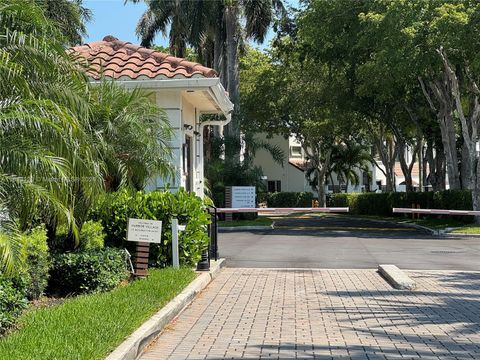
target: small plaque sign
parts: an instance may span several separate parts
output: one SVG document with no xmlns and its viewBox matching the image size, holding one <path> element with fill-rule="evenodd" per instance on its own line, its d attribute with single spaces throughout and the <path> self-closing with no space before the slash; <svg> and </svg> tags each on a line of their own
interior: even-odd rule
<svg viewBox="0 0 480 360">
<path fill-rule="evenodd" d="M 255 197 L 256 191 L 254 186 L 231 186 L 231 193 L 232 198 L 231 207 L 233 208 L 255 208 Z"/>
<path fill-rule="evenodd" d="M 155 243 L 160 243 L 161 241 L 162 221 L 154 220 L 137 219 L 129 218 L 128 221 L 127 240 L 130 241 L 140 242 Z"/>
</svg>

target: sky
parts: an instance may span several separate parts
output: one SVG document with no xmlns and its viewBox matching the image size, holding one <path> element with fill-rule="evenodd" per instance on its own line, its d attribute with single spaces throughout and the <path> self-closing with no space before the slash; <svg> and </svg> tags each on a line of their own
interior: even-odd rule
<svg viewBox="0 0 480 360">
<path fill-rule="evenodd" d="M 140 42 L 135 33 L 136 24 L 143 13 L 147 8 L 144 2 L 140 2 L 136 4 L 129 2 L 126 5 L 124 0 L 84 0 L 83 4 L 87 8 L 91 10 L 93 14 L 93 18 L 91 22 L 87 24 L 88 37 L 84 38 L 84 42 L 98 41 L 103 39 L 107 35 L 112 35 L 121 40 L 136 43 Z M 160 34 L 155 40 L 155 45 L 167 46 L 169 41 Z M 273 36 L 273 32 L 270 31 L 263 45 L 264 47 Z M 298 0 L 287 0 L 286 2 L 292 4 L 298 4 Z"/>
</svg>

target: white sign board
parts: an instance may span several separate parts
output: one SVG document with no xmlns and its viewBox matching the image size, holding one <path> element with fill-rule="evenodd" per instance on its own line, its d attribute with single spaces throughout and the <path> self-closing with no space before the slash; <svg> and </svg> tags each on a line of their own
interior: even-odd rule
<svg viewBox="0 0 480 360">
<path fill-rule="evenodd" d="M 128 221 L 127 240 L 130 241 L 142 242 L 155 243 L 160 243 L 161 241 L 162 221 L 154 220 L 137 219 L 129 218 Z"/>
<path fill-rule="evenodd" d="M 232 186 L 232 208 L 255 208 L 256 204 L 255 203 L 256 191 L 254 186 Z"/>
</svg>

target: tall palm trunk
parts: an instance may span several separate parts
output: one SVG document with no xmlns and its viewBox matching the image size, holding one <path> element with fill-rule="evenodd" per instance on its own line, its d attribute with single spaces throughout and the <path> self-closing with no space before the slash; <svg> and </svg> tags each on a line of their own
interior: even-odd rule
<svg viewBox="0 0 480 360">
<path fill-rule="evenodd" d="M 220 31 L 215 32 L 214 51 L 214 55 L 213 62 L 215 71 L 216 70 L 219 75 L 220 81 L 224 87 L 225 88 L 227 88 L 226 78 L 224 68 L 224 57 L 223 55 L 224 53 L 222 35 Z"/>
<path fill-rule="evenodd" d="M 227 135 L 240 139 L 239 112 L 239 85 L 238 62 L 238 58 L 237 56 L 239 39 L 238 16 L 238 8 L 234 3 L 225 8 L 226 34 L 226 46 L 227 68 L 227 89 L 229 93 L 229 96 L 234 105 L 234 110 L 231 123 L 227 127 Z"/>
</svg>

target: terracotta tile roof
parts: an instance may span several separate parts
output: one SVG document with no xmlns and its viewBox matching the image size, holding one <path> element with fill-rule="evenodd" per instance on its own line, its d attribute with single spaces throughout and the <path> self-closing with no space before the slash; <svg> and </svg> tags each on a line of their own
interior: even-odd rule
<svg viewBox="0 0 480 360">
<path fill-rule="evenodd" d="M 303 172 L 307 170 L 309 165 L 310 164 L 306 161 L 301 159 L 289 159 L 289 164 L 293 166 L 299 170 L 303 171 Z"/>
<path fill-rule="evenodd" d="M 399 177 L 404 177 L 403 171 L 402 171 L 401 167 L 400 162 L 395 162 L 394 171 L 395 175 Z M 418 160 L 414 165 L 412 169 L 412 177 L 417 177 L 418 179 L 419 173 L 419 167 Z M 427 173 L 428 171 L 428 163 L 427 165 Z"/>
<path fill-rule="evenodd" d="M 160 79 L 204 77 L 214 77 L 218 75 L 215 71 L 200 64 L 192 62 L 130 43 L 121 41 L 111 35 L 104 37 L 102 41 L 93 42 L 69 49 L 70 52 L 79 54 L 79 58 L 88 62 L 89 66 L 88 75 L 95 79 L 99 79 L 103 75 L 115 79 L 125 78 L 130 79 Z"/>
</svg>

